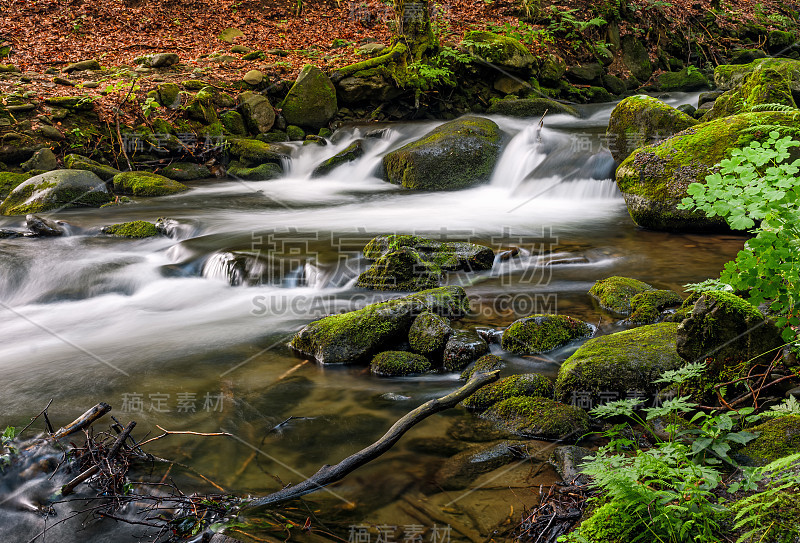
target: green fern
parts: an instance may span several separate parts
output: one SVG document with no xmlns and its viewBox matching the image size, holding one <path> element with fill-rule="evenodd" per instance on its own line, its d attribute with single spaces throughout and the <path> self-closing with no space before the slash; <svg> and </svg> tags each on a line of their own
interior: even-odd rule
<svg viewBox="0 0 800 543">
<path fill-rule="evenodd" d="M 798 111 L 798 108 L 790 105 L 778 103 L 766 103 L 750 106 L 748 109 L 749 112 L 787 112 Z"/>
</svg>

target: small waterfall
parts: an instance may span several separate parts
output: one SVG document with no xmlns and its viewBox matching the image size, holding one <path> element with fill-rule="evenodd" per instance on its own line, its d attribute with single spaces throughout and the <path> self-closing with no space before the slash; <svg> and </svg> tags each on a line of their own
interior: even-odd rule
<svg viewBox="0 0 800 543">
<path fill-rule="evenodd" d="M 543 162 L 547 155 L 541 151 L 541 130 L 536 124 L 532 124 L 521 131 L 509 142 L 502 154 L 490 182 L 491 186 L 506 187 L 513 192 L 529 173 L 533 171 Z"/>
</svg>

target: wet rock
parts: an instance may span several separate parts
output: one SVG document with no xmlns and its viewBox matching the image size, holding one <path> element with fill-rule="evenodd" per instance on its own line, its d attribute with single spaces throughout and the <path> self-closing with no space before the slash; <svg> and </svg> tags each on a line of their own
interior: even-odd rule
<svg viewBox="0 0 800 543">
<path fill-rule="evenodd" d="M 497 124 L 490 120 L 478 117 L 467 116 L 441 125 L 421 138 L 387 154 L 383 159 L 383 165 L 389 182 L 411 189 L 422 190 L 452 190 L 474 186 L 488 181 L 499 156 L 502 135 Z"/>
<path fill-rule="evenodd" d="M 31 175 L 26 173 L 16 173 L 4 171 L 0 171 L 0 201 L 8 196 L 17 186 L 31 177 Z"/>
<path fill-rule="evenodd" d="M 230 178 L 251 181 L 259 181 L 276 179 L 283 176 L 283 170 L 278 164 L 272 163 L 266 163 L 253 167 L 248 167 L 237 161 L 233 161 L 228 165 L 227 174 Z"/>
<path fill-rule="evenodd" d="M 412 247 L 403 247 L 383 255 L 367 270 L 359 276 L 356 285 L 360 287 L 378 290 L 389 290 L 412 291 L 438 287 L 442 273 L 441 268 L 425 260 Z"/>
<path fill-rule="evenodd" d="M 473 364 L 463 371 L 460 377 L 461 380 L 470 380 L 475 373 L 485 373 L 504 368 L 505 364 L 502 359 L 495 355 L 487 354 L 476 360 L 474 364 Z"/>
<path fill-rule="evenodd" d="M 553 382 L 546 377 L 535 373 L 519 374 L 503 378 L 480 389 L 462 402 L 464 407 L 478 411 L 483 411 L 501 401 L 514 397 L 532 397 L 553 398 Z"/>
<path fill-rule="evenodd" d="M 113 199 L 102 180 L 91 172 L 74 170 L 56 170 L 32 177 L 18 185 L 0 205 L 0 212 L 4 215 L 20 215 L 32 213 L 38 213 L 68 207 L 97 207 Z"/>
<path fill-rule="evenodd" d="M 275 112 L 268 99 L 262 95 L 247 91 L 238 96 L 239 110 L 246 125 L 251 131 L 258 134 L 268 132 L 273 126 L 275 122 Z"/>
<path fill-rule="evenodd" d="M 540 314 L 526 317 L 516 321 L 503 332 L 502 343 L 503 349 L 521 355 L 527 355 L 538 354 L 552 350 L 565 345 L 574 340 L 589 336 L 592 332 L 592 328 L 584 322 L 565 315 L 546 315 Z"/>
<path fill-rule="evenodd" d="M 630 301 L 632 311 L 626 322 L 634 324 L 649 324 L 657 322 L 661 317 L 664 310 L 671 307 L 679 306 L 684 302 L 679 294 L 671 290 L 650 290 L 635 295 Z"/>
<path fill-rule="evenodd" d="M 312 177 L 321 177 L 327 175 L 340 165 L 352 162 L 363 156 L 364 152 L 363 145 L 365 140 L 359 139 L 350 144 L 348 147 L 318 165 L 312 172 Z"/>
<path fill-rule="evenodd" d="M 58 163 L 55 155 L 49 147 L 37 150 L 32 157 L 27 161 L 21 164 L 21 168 L 26 172 L 34 170 L 45 171 L 51 171 L 58 168 Z"/>
<path fill-rule="evenodd" d="M 564 482 L 571 484 L 584 485 L 590 482 L 590 477 L 582 473 L 581 464 L 595 456 L 594 452 L 586 448 L 572 445 L 556 447 L 548 461 L 555 469 Z"/>
<path fill-rule="evenodd" d="M 536 397 L 513 397 L 495 404 L 483 413 L 482 417 L 492 421 L 516 435 L 528 438 L 575 441 L 587 433 L 589 426 L 589 417 L 584 411 L 576 407 L 560 403 L 546 398 Z"/>
<path fill-rule="evenodd" d="M 161 170 L 161 174 L 165 177 L 178 181 L 190 181 L 212 177 L 211 171 L 205 165 L 186 162 L 175 162 L 166 166 Z"/>
<path fill-rule="evenodd" d="M 64 228 L 56 221 L 54 221 L 31 214 L 26 215 L 26 226 L 31 233 L 35 236 L 44 237 L 55 237 L 62 236 L 65 232 Z"/>
<path fill-rule="evenodd" d="M 424 454 L 434 456 L 447 457 L 451 457 L 463 451 L 465 447 L 462 443 L 446 437 L 433 436 L 413 438 L 406 440 L 406 449 L 417 454 Z"/>
<path fill-rule="evenodd" d="M 425 312 L 416 317 L 409 331 L 408 338 L 411 349 L 415 352 L 427 356 L 432 356 L 441 355 L 450 336 L 453 332 L 448 319 L 429 312 Z"/>
<path fill-rule="evenodd" d="M 443 358 L 443 365 L 446 370 L 451 371 L 461 371 L 471 363 L 488 352 L 488 345 L 476 332 L 472 331 L 459 330 L 452 333 L 445 346 Z"/>
<path fill-rule="evenodd" d="M 288 124 L 311 127 L 317 130 L 327 125 L 336 113 L 338 109 L 336 91 L 330 79 L 316 67 L 312 65 L 306 65 L 301 71 L 297 79 L 281 105 L 282 113 Z"/>
<path fill-rule="evenodd" d="M 549 114 L 564 114 L 579 117 L 577 110 L 567 104 L 563 104 L 546 98 L 528 98 L 526 99 L 507 99 L 499 100 L 492 104 L 487 110 L 487 114 L 493 114 L 521 118 L 540 118 L 546 111 Z"/>
<path fill-rule="evenodd" d="M 602 280 L 598 280 L 589 291 L 589 295 L 598 301 L 601 307 L 605 309 L 621 315 L 626 315 L 630 314 L 632 310 L 631 301 L 635 295 L 645 292 L 656 290 L 651 285 L 635 279 L 618 276 L 613 276 Z"/>
<path fill-rule="evenodd" d="M 402 248 L 413 248 L 423 260 L 434 264 L 444 270 L 453 271 L 473 271 L 488 270 L 492 268 L 494 260 L 494 252 L 488 247 L 482 245 L 465 242 L 441 242 L 413 235 L 391 235 L 376 236 L 364 248 L 364 256 L 371 260 L 377 260 L 389 253 Z"/>
<path fill-rule="evenodd" d="M 267 163 L 271 163 L 279 165 L 290 157 L 291 147 L 277 143 L 266 143 L 256 139 L 240 138 L 232 138 L 230 137 L 226 139 L 228 153 L 233 158 L 241 162 L 246 166 L 250 167 Z"/>
<path fill-rule="evenodd" d="M 535 58 L 521 42 L 509 37 L 485 31 L 470 31 L 465 34 L 462 44 L 470 53 L 480 59 L 493 65 L 514 71 L 521 71 L 530 70 L 535 62 Z"/>
<path fill-rule="evenodd" d="M 528 456 L 520 446 L 520 442 L 510 441 L 475 446 L 448 459 L 436 473 L 435 480 L 438 486 L 445 490 L 456 490 L 465 488 L 481 474 L 486 473 L 515 461 L 523 460 Z"/>
<path fill-rule="evenodd" d="M 676 72 L 666 72 L 659 75 L 657 79 L 657 85 L 659 90 L 667 92 L 690 92 L 709 88 L 710 84 L 708 80 L 702 72 L 693 66 L 684 68 L 680 71 Z"/>
<path fill-rule="evenodd" d="M 75 154 L 69 154 L 64 157 L 64 163 L 67 169 L 90 171 L 105 181 L 110 179 L 122 172 L 110 166 L 101 164 L 98 162 L 83 156 Z"/>
<path fill-rule="evenodd" d="M 423 356 L 417 354 L 401 351 L 386 351 L 376 355 L 372 360 L 370 367 L 371 373 L 375 375 L 389 377 L 413 375 L 425 373 L 431 370 L 431 365 L 429 360 Z"/>
<path fill-rule="evenodd" d="M 115 224 L 103 227 L 100 232 L 116 237 L 129 238 L 144 238 L 153 237 L 159 235 L 160 233 L 155 224 L 145 221 L 140 220 L 130 222 Z"/>
<path fill-rule="evenodd" d="M 790 83 L 786 78 L 784 74 L 775 69 L 759 65 L 748 75 L 744 79 L 740 85 L 724 93 L 716 99 L 711 110 L 702 119 L 708 121 L 740 113 L 746 113 L 756 106 L 767 104 L 778 104 L 795 109 L 796 105 Z"/>
<path fill-rule="evenodd" d="M 112 180 L 114 192 L 117 194 L 137 196 L 161 196 L 175 194 L 189 189 L 179 182 L 160 175 L 147 172 L 125 172 L 115 175 Z"/>
</svg>

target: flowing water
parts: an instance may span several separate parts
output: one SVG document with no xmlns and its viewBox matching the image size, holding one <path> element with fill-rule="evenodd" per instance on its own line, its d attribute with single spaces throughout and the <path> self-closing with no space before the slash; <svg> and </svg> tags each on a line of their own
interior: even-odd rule
<svg viewBox="0 0 800 543">
<path fill-rule="evenodd" d="M 154 453 L 188 464 L 231 493 L 257 495 L 303 479 L 325 463 L 335 463 L 372 442 L 407 411 L 458 386 L 457 376 L 449 374 L 397 379 L 371 377 L 364 367 L 324 367 L 294 357 L 285 345 L 291 335 L 310 320 L 393 296 L 354 288 L 355 276 L 369 265 L 359 253 L 370 237 L 385 233 L 416 233 L 439 239 L 470 240 L 500 250 L 519 246 L 521 255 L 476 275 L 451 274 L 447 282 L 466 286 L 473 311 L 460 327 L 500 328 L 529 313 L 558 311 L 599 325 L 599 334 L 617 330 L 623 325 L 597 308 L 586 293 L 595 280 L 616 274 L 635 277 L 665 289 L 711 277 L 741 248 L 742 238 L 658 233 L 635 228 L 613 181 L 613 161 L 600 142 L 613 105 L 585 107 L 582 119 L 548 115 L 541 129 L 535 120 L 496 119 L 508 140 L 490 184 L 455 192 L 417 194 L 379 180 L 380 158 L 388 151 L 422 135 L 438 123 L 392 125 L 376 134 L 374 126 L 339 129 L 326 147 L 297 145 L 284 177 L 273 181 L 198 181 L 185 193 L 102 210 L 66 210 L 54 216 L 70 224 L 68 237 L 0 240 L 0 425 L 23 425 L 53 398 L 49 412 L 55 425 L 66 423 L 100 400 L 111 404 L 120 421 L 137 420 L 136 435 L 165 429 L 232 433 L 234 438 L 174 436 L 152 443 Z M 351 524 L 423 525 L 428 532 L 434 524 L 453 526 L 453 540 L 482 537 L 539 493 L 528 487 L 555 479 L 552 469 L 542 464 L 552 446 L 531 442 L 532 459 L 482 476 L 470 486 L 478 491 L 441 492 L 436 474 L 457 439 L 489 440 L 477 419 L 456 408 L 419 424 L 389 453 L 318 496 L 320 521 L 340 515 Z M 42 529 L 44 520 L 29 510 L 30 492 L 12 489 L 6 477 L 0 522 L 16 541 L 26 541 Z M 97 236 L 103 224 L 170 217 L 170 236 L 136 241 Z M 513 357 L 492 346 L 508 363 L 505 372 L 536 371 L 552 376 L 576 345 L 542 357 Z M 366 155 L 320 179 L 310 173 L 320 162 L 363 136 Z M 120 541 L 119 528 L 102 523 L 80 534 L 73 525 L 52 538 L 62 541 Z M 672 105 L 696 102 L 696 94 L 670 97 Z M 21 227 L 20 217 L 3 217 L 0 228 Z M 186 482 L 208 490 L 206 483 L 187 474 Z"/>
</svg>

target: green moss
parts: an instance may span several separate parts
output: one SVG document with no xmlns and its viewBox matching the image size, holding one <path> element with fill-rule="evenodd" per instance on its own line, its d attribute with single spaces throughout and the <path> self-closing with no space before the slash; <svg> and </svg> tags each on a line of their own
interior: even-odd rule
<svg viewBox="0 0 800 543">
<path fill-rule="evenodd" d="M 228 111 L 220 114 L 220 120 L 227 132 L 234 135 L 241 136 L 247 135 L 248 131 L 243 118 L 241 114 L 235 111 Z"/>
<path fill-rule="evenodd" d="M 355 74 L 362 75 L 362 72 L 392 64 L 394 64 L 404 58 L 408 50 L 407 46 L 402 42 L 398 42 L 389 52 L 383 55 L 345 66 L 337 70 L 334 75 L 338 81 L 344 78 Z"/>
<path fill-rule="evenodd" d="M 626 315 L 632 311 L 631 302 L 634 296 L 643 292 L 655 290 L 652 286 L 639 280 L 618 276 L 611 277 L 597 281 L 590 290 L 589 294 L 598 301 L 603 308 L 619 314 Z"/>
<path fill-rule="evenodd" d="M 79 111 L 91 111 L 94 106 L 94 98 L 90 96 L 53 96 L 45 99 L 45 104 L 56 107 Z"/>
<path fill-rule="evenodd" d="M 689 316 L 694 308 L 695 303 L 700 299 L 701 294 L 696 292 L 691 292 L 688 298 L 683 301 L 681 305 L 672 316 L 668 318 L 669 321 L 679 323 Z"/>
<path fill-rule="evenodd" d="M 411 348 L 414 352 L 426 355 L 430 355 L 442 352 L 448 339 L 453 332 L 449 320 L 429 312 L 424 312 L 415 319 L 409 331 L 408 338 Z"/>
<path fill-rule="evenodd" d="M 360 275 L 356 283 L 358 287 L 380 290 L 392 290 L 409 291 L 429 289 L 438 286 L 442 273 L 441 268 L 430 262 L 423 260 L 414 248 L 404 247 L 393 252 L 388 253 L 380 258 L 367 270 Z"/>
<path fill-rule="evenodd" d="M 671 290 L 650 290 L 635 295 L 630 301 L 632 311 L 630 316 L 626 321 L 636 324 L 649 324 L 658 321 L 661 315 L 662 310 L 681 304 L 683 301 L 677 293 Z"/>
<path fill-rule="evenodd" d="M 228 166 L 227 173 L 229 177 L 245 180 L 268 180 L 280 178 L 283 174 L 283 170 L 278 164 L 272 163 L 266 163 L 250 168 L 245 166 L 237 161 L 232 161 Z"/>
<path fill-rule="evenodd" d="M 686 92 L 690 91 L 694 91 L 709 87 L 709 82 L 705 76 L 700 71 L 693 67 L 687 67 L 678 72 L 666 72 L 658 76 L 658 83 L 660 91 L 682 91 Z"/>
<path fill-rule="evenodd" d="M 27 173 L 0 172 L 0 200 L 6 198 L 14 188 L 31 177 L 33 175 Z"/>
<path fill-rule="evenodd" d="M 498 422 L 501 426 L 515 434 L 530 438 L 553 439 L 561 440 L 568 439 L 575 441 L 581 437 L 588 431 L 589 423 L 589 416 L 581 409 L 545 398 L 524 396 L 517 396 L 498 402 L 484 412 L 482 416 L 490 420 Z"/>
<path fill-rule="evenodd" d="M 146 221 L 139 220 L 137 221 L 116 224 L 104 227 L 102 232 L 116 237 L 135 238 L 146 238 L 156 236 L 159 234 L 154 224 Z"/>
<path fill-rule="evenodd" d="M 731 89 L 740 84 L 747 76 L 758 68 L 775 70 L 783 76 L 788 81 L 794 90 L 798 90 L 798 85 L 800 85 L 800 61 L 788 59 L 776 58 L 761 58 L 753 61 L 747 64 L 739 65 L 720 65 L 715 68 L 714 75 L 715 84 L 722 90 Z"/>
<path fill-rule="evenodd" d="M 283 160 L 288 158 L 288 151 L 285 146 L 263 142 L 256 139 L 240 138 L 229 138 L 226 139 L 227 150 L 230 154 L 249 166 L 258 165 L 271 162 L 277 164 L 281 164 Z"/>
<path fill-rule="evenodd" d="M 401 351 L 387 351 L 378 354 L 372 360 L 370 367 L 371 373 L 381 376 L 402 376 L 425 373 L 431 370 L 431 365 L 426 357 L 412 353 Z"/>
<path fill-rule="evenodd" d="M 702 119 L 707 121 L 748 111 L 752 107 L 763 104 L 782 104 L 796 109 L 796 104 L 793 98 L 790 83 L 783 74 L 774 69 L 759 67 L 745 78 L 741 85 L 726 92 L 715 100 L 713 107 Z"/>
<path fill-rule="evenodd" d="M 789 455 L 800 452 L 800 415 L 790 415 L 772 419 L 749 430 L 760 435 L 744 447 L 739 452 L 761 464 L 766 464 Z"/>
<path fill-rule="evenodd" d="M 532 397 L 553 398 L 553 384 L 550 379 L 542 375 L 533 373 L 515 375 L 503 378 L 480 389 L 462 402 L 465 408 L 482 411 L 503 400 L 514 397 Z"/>
<path fill-rule="evenodd" d="M 363 140 L 358 139 L 343 150 L 323 162 L 314 169 L 312 173 L 312 177 L 319 177 L 327 175 L 334 169 L 341 165 L 352 162 L 363 156 L 364 152 L 363 147 Z"/>
<path fill-rule="evenodd" d="M 630 515 L 622 510 L 617 502 L 609 502 L 596 509 L 592 515 L 580 524 L 578 531 L 581 536 L 592 543 L 629 543 L 636 534 L 631 534 Z"/>
<path fill-rule="evenodd" d="M 316 130 L 325 126 L 336 113 L 338 109 L 336 91 L 330 79 L 315 66 L 309 64 L 303 67 L 297 79 L 280 106 L 284 117 L 288 123 L 300 126 L 312 127 Z"/>
<path fill-rule="evenodd" d="M 758 514 L 759 526 L 750 523 L 746 525 L 744 529 L 757 529 L 746 541 L 751 542 L 796 543 L 800 537 L 800 525 L 797 520 L 800 516 L 800 496 L 790 489 L 786 489 L 776 494 L 770 493 L 759 493 L 739 500 L 730 506 L 730 511 L 733 516 L 740 514 L 745 518 L 751 515 Z"/>
<path fill-rule="evenodd" d="M 74 154 L 69 154 L 64 157 L 64 163 L 67 169 L 72 169 L 90 171 L 105 181 L 109 180 L 121 172 L 113 167 L 101 164 L 95 161 L 80 155 Z"/>
<path fill-rule="evenodd" d="M 502 342 L 503 349 L 518 354 L 537 354 L 549 351 L 565 345 L 571 341 L 590 335 L 592 331 L 589 325 L 582 321 L 563 315 L 550 315 L 536 314 L 517 320 L 503 333 Z"/>
<path fill-rule="evenodd" d="M 475 373 L 483 373 L 492 371 L 502 369 L 505 365 L 501 358 L 495 355 L 487 354 L 478 359 L 475 363 L 468 368 L 464 370 L 460 376 L 460 380 L 470 380 Z"/>
<path fill-rule="evenodd" d="M 124 172 L 113 176 L 113 186 L 115 193 L 136 196 L 160 196 L 173 194 L 188 190 L 188 187 L 177 181 L 172 180 L 165 177 L 147 172 Z"/>
<path fill-rule="evenodd" d="M 640 391 L 646 394 L 655 394 L 661 387 L 653 382 L 665 371 L 677 369 L 686 364 L 676 351 L 676 338 L 678 325 L 674 323 L 659 323 L 590 339 L 561 365 L 556 382 L 557 397 L 567 401 L 574 393 L 591 395 L 595 401 L 599 400 L 601 392 L 617 393 L 623 399 L 632 391 Z"/>
<path fill-rule="evenodd" d="M 491 63 L 507 67 L 522 69 L 528 68 L 534 64 L 535 58 L 521 42 L 509 37 L 485 31 L 472 31 L 466 33 L 462 44 L 469 52 Z"/>
<path fill-rule="evenodd" d="M 289 125 L 286 129 L 286 134 L 290 141 L 302 141 L 305 137 L 305 131 L 298 126 L 293 125 Z"/>
</svg>

